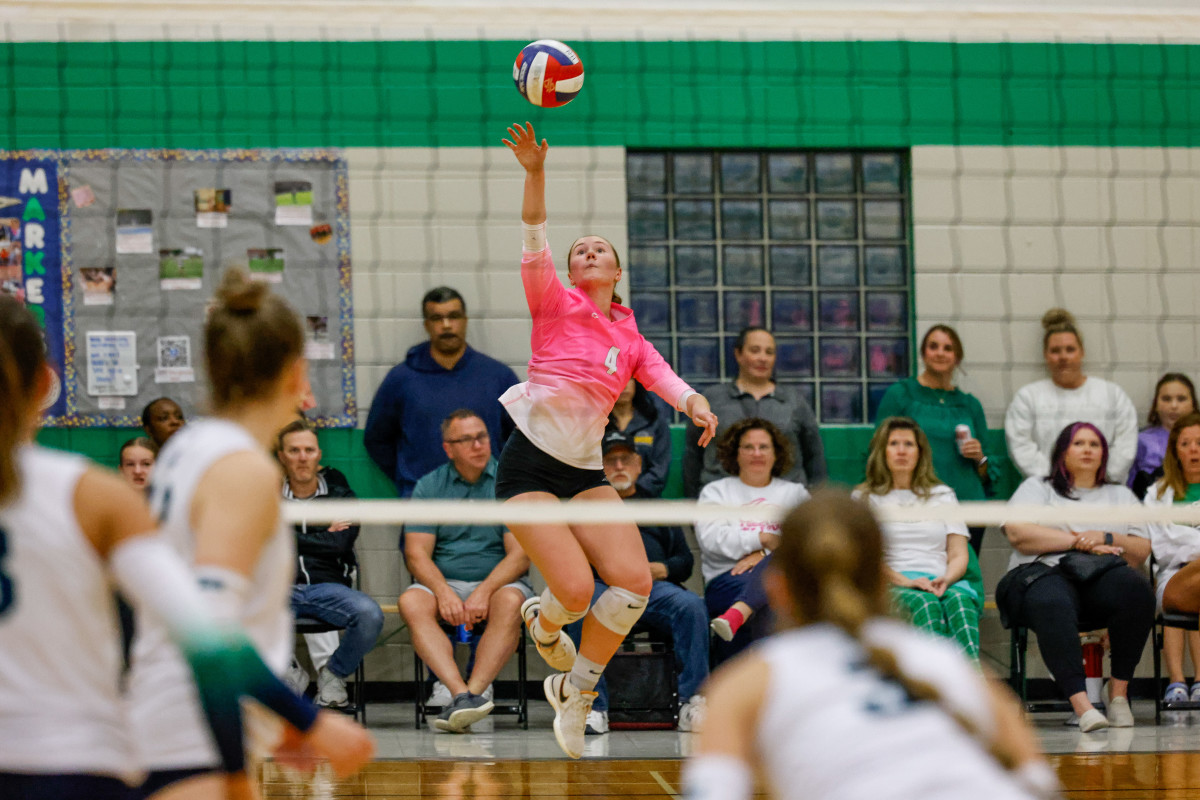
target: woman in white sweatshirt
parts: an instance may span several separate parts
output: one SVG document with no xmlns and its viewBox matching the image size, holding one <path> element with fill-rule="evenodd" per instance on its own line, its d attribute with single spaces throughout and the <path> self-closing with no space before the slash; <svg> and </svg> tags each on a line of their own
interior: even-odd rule
<svg viewBox="0 0 1200 800">
<path fill-rule="evenodd" d="M 1043 315 L 1043 356 L 1051 377 L 1025 385 L 1018 391 L 1007 410 L 1005 428 L 1009 456 L 1025 477 L 1042 477 L 1049 474 L 1051 452 L 1059 432 L 1073 422 L 1090 422 L 1101 431 L 1109 445 L 1108 477 L 1117 482 L 1124 482 L 1136 454 L 1138 426 L 1136 409 L 1125 391 L 1117 384 L 1084 374 L 1082 364 L 1085 353 L 1083 342 L 1072 314 L 1062 308 L 1052 308 Z"/>
<path fill-rule="evenodd" d="M 750 417 L 734 423 L 718 442 L 718 458 L 723 468 L 731 476 L 707 483 L 700 493 L 699 502 L 738 506 L 777 507 L 783 512 L 808 499 L 809 493 L 803 485 L 779 477 L 790 469 L 793 457 L 787 439 L 774 424 L 762 418 Z M 724 612 L 741 596 L 751 578 L 751 571 L 778 544 L 779 522 L 729 520 L 697 523 L 695 527 L 705 585 L 705 598 L 710 617 Z M 713 642 L 715 660 L 720 663 L 768 633 L 769 615 L 756 615 L 727 643 Z"/>
</svg>

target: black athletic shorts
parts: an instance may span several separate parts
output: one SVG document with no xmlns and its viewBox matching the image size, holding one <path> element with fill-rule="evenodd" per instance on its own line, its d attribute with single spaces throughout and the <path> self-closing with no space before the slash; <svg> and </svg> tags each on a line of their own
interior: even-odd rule
<svg viewBox="0 0 1200 800">
<path fill-rule="evenodd" d="M 115 777 L 86 774 L 32 774 L 0 772 L 0 800 L 47 800 L 51 798 L 65 800 L 130 800 L 136 796 L 136 790 L 129 787 L 121 780 Z"/>
<path fill-rule="evenodd" d="M 501 453 L 496 474 L 495 492 L 497 500 L 505 500 L 525 492 L 548 492 L 562 499 L 569 499 L 587 490 L 609 484 L 603 469 L 591 470 L 578 468 L 564 463 L 543 451 L 530 441 L 520 430 L 516 429 L 509 437 Z"/>
</svg>

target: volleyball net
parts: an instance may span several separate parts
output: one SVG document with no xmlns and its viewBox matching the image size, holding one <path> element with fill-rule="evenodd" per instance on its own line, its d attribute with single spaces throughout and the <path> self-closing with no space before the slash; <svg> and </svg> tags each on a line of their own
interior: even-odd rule
<svg viewBox="0 0 1200 800">
<path fill-rule="evenodd" d="M 327 523 L 348 519 L 360 524 L 522 524 L 561 523 L 575 524 L 634 523 L 644 525 L 690 525 L 698 522 L 721 521 L 780 522 L 788 510 L 770 506 L 736 506 L 668 500 L 658 501 L 611 502 L 597 501 L 545 502 L 441 501 L 425 500 L 327 500 L 320 503 L 289 502 L 284 504 L 284 517 L 289 522 Z M 927 505 L 872 507 L 872 511 L 880 522 L 943 522 L 995 527 L 1008 523 L 1110 527 L 1118 524 L 1143 527 L 1154 524 L 1178 524 L 1200 526 L 1200 505 L 1156 506 L 1112 506 L 1084 504 L 1069 506 L 1021 505 L 990 501 L 963 503 L 955 506 Z"/>
</svg>

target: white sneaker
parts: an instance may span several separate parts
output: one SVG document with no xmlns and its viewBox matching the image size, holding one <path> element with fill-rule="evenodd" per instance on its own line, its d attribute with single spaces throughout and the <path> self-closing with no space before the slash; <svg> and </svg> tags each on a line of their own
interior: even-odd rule
<svg viewBox="0 0 1200 800">
<path fill-rule="evenodd" d="M 593 710 L 589 711 L 586 717 L 585 734 L 590 736 L 606 734 L 609 730 L 608 715 L 607 711 Z"/>
<path fill-rule="evenodd" d="M 317 705 L 325 707 L 336 708 L 346 707 L 348 703 L 348 696 L 346 686 L 346 681 L 330 672 L 327 666 L 320 670 L 317 678 L 318 692 L 316 698 Z"/>
<path fill-rule="evenodd" d="M 1130 728 L 1134 726 L 1134 719 L 1128 698 L 1124 697 L 1112 697 L 1106 708 L 1106 715 L 1109 721 L 1110 726 L 1116 728 Z"/>
<path fill-rule="evenodd" d="M 544 694 L 555 711 L 553 726 L 555 737 L 562 750 L 571 758 L 577 759 L 582 756 L 584 749 L 584 739 L 588 713 L 597 695 L 596 691 L 584 691 L 577 688 L 570 682 L 568 673 L 559 673 L 547 677 L 544 682 Z"/>
<path fill-rule="evenodd" d="M 489 684 L 485 689 L 481 696 L 489 701 L 494 701 L 494 684 Z"/>
<path fill-rule="evenodd" d="M 1085 733 L 1103 729 L 1109 727 L 1109 721 L 1104 714 L 1093 707 L 1079 717 L 1079 725 L 1080 731 Z"/>
<path fill-rule="evenodd" d="M 310 682 L 310 676 L 297 660 L 293 657 L 289 666 L 282 677 L 283 682 L 297 695 L 303 695 L 306 691 Z"/>
<path fill-rule="evenodd" d="M 680 708 L 677 730 L 681 732 L 691 732 L 699 730 L 706 716 L 706 699 L 700 695 L 694 695 Z"/>
<path fill-rule="evenodd" d="M 433 683 L 432 691 L 425 705 L 444 708 L 450 705 L 453 699 L 447 687 L 439 680 Z"/>
<path fill-rule="evenodd" d="M 529 630 L 538 652 L 549 666 L 554 670 L 561 672 L 568 672 L 573 668 L 576 655 L 576 649 L 572 640 L 560 630 L 555 640 L 547 644 L 541 643 L 533 632 L 534 623 L 540 610 L 540 597 L 535 596 L 522 603 L 521 614 L 526 626 Z"/>
</svg>

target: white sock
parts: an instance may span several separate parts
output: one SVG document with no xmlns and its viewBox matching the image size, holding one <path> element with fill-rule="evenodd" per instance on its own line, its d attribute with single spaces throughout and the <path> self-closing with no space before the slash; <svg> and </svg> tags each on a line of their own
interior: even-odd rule
<svg viewBox="0 0 1200 800">
<path fill-rule="evenodd" d="M 535 641 L 544 646 L 554 644 L 562 632 L 561 629 L 552 633 L 545 631 L 541 624 L 541 615 L 539 614 L 534 617 L 533 622 L 530 627 L 530 632 Z"/>
<path fill-rule="evenodd" d="M 597 684 L 603 672 L 605 665 L 598 664 L 578 654 L 569 677 L 570 682 L 582 691 L 594 691 Z"/>
</svg>

